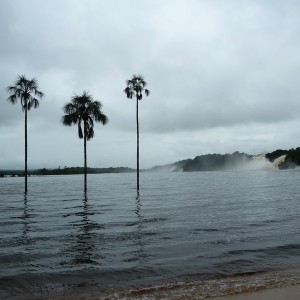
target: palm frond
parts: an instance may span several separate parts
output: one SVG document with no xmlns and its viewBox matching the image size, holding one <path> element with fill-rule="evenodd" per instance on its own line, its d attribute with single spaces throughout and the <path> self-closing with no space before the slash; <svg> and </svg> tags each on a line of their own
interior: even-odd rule
<svg viewBox="0 0 300 300">
<path fill-rule="evenodd" d="M 40 103 L 38 99 L 34 98 L 33 101 L 34 105 L 33 103 L 34 108 L 38 108 Z"/>
<path fill-rule="evenodd" d="M 73 103 L 67 103 L 63 108 L 64 113 L 67 114 L 71 114 L 75 112 L 76 112 L 77 108 Z"/>
<path fill-rule="evenodd" d="M 92 120 L 96 117 L 93 115 L 89 115 L 87 118 L 86 122 L 89 128 L 94 126 L 94 121 Z"/>
<path fill-rule="evenodd" d="M 78 125 L 78 135 L 81 140 L 83 137 L 83 133 L 82 128 L 80 122 Z"/>
<path fill-rule="evenodd" d="M 133 99 L 131 98 L 136 97 L 137 100 L 142 100 L 143 94 L 144 91 L 147 97 L 150 93 L 151 92 L 147 89 L 144 88 L 147 86 L 147 83 L 142 75 L 133 75 L 132 79 L 126 81 L 127 86 L 124 90 L 124 91 L 128 98 Z"/>
<path fill-rule="evenodd" d="M 19 98 L 22 108 L 23 111 L 32 107 L 37 108 L 39 105 L 39 100 L 36 98 L 40 98 L 40 99 L 44 96 L 43 92 L 39 91 L 38 88 L 38 84 L 36 79 L 35 78 L 31 79 L 32 80 L 27 79 L 25 75 L 19 75 L 13 86 L 11 86 L 7 87 L 7 91 L 10 95 L 7 100 L 13 104 L 15 104 Z M 32 95 L 33 94 L 37 97 L 33 97 Z"/>
<path fill-rule="evenodd" d="M 93 138 L 94 136 L 94 131 L 93 127 L 90 127 L 87 134 L 87 140 L 89 140 Z"/>
<path fill-rule="evenodd" d="M 124 89 L 124 92 L 127 96 L 127 98 L 132 99 L 134 95 L 134 91 L 128 86 Z"/>
<path fill-rule="evenodd" d="M 27 104 L 27 110 L 30 110 L 33 105 L 31 101 L 28 101 Z M 26 105 L 24 105 L 24 108 L 26 108 Z"/>
<path fill-rule="evenodd" d="M 12 104 L 16 104 L 17 102 L 17 96 L 14 94 L 13 94 L 8 97 L 8 101 L 12 103 Z"/>
<path fill-rule="evenodd" d="M 101 101 L 94 101 L 92 95 L 87 91 L 83 91 L 82 95 L 73 95 L 70 102 L 66 104 L 63 108 L 63 110 L 66 115 L 71 121 L 65 125 L 69 126 L 70 122 L 72 123 L 78 124 L 78 133 L 80 138 L 85 136 L 90 140 L 94 135 L 94 121 L 102 123 L 104 125 L 107 123 L 108 119 L 101 111 L 102 105 Z M 81 127 L 81 122 L 85 123 L 84 124 L 84 134 Z"/>
<path fill-rule="evenodd" d="M 17 90 L 18 92 L 18 87 L 16 86 L 8 86 L 6 89 L 8 93 L 12 94 L 16 94 Z"/>
<path fill-rule="evenodd" d="M 96 115 L 96 119 L 94 119 L 98 122 L 103 123 L 101 124 L 105 125 L 107 124 L 109 120 L 107 116 L 101 112 Z"/>
<path fill-rule="evenodd" d="M 25 112 L 25 110 L 28 110 L 28 108 L 27 104 L 23 103 L 21 107 L 22 107 L 22 111 Z"/>
<path fill-rule="evenodd" d="M 40 91 L 36 90 L 34 92 L 36 96 L 40 97 L 38 98 L 43 98 L 44 97 L 44 93 Z"/>
<path fill-rule="evenodd" d="M 67 126 L 71 126 L 74 122 L 73 123 L 73 119 L 72 115 L 64 115 L 61 119 L 61 123 L 62 121 L 63 125 Z"/>
<path fill-rule="evenodd" d="M 35 107 L 33 108 L 38 108 L 39 106 L 39 100 L 36 98 L 31 98 L 29 102 L 31 106 Z"/>
</svg>

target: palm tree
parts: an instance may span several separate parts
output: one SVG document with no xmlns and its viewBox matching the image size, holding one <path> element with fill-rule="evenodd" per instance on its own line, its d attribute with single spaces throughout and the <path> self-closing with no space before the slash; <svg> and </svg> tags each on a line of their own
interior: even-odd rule
<svg viewBox="0 0 300 300">
<path fill-rule="evenodd" d="M 136 116 L 137 136 L 137 191 L 139 191 L 139 125 L 138 108 L 138 104 L 139 100 L 142 100 L 143 95 L 143 91 L 147 97 L 148 96 L 149 96 L 150 92 L 149 90 L 144 88 L 147 86 L 147 82 L 144 79 L 142 75 L 133 75 L 132 79 L 126 81 L 127 86 L 124 90 L 125 93 L 129 99 L 136 98 Z"/>
<path fill-rule="evenodd" d="M 80 139 L 84 138 L 84 191 L 87 192 L 87 165 L 86 142 L 94 137 L 94 121 L 102 123 L 104 125 L 109 121 L 106 115 L 101 112 L 102 104 L 100 101 L 94 101 L 92 96 L 88 92 L 84 91 L 81 95 L 75 95 L 71 98 L 71 102 L 66 104 L 63 108 L 65 114 L 62 118 L 62 123 L 66 126 L 70 126 L 77 123 L 78 129 L 78 135 Z"/>
<path fill-rule="evenodd" d="M 38 90 L 38 84 L 36 79 L 34 78 L 30 80 L 23 75 L 17 77 L 14 85 L 7 87 L 7 91 L 10 95 L 7 100 L 13 104 L 17 103 L 19 98 L 22 108 L 25 113 L 25 193 L 27 193 L 27 178 L 28 174 L 27 169 L 27 113 L 32 107 L 36 109 L 39 105 L 39 101 L 38 98 L 43 99 L 44 93 Z"/>
</svg>

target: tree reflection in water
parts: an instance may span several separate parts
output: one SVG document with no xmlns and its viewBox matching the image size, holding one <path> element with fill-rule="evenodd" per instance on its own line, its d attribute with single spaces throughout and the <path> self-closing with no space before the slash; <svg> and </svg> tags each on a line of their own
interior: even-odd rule
<svg viewBox="0 0 300 300">
<path fill-rule="evenodd" d="M 82 211 L 75 215 L 81 216 L 81 221 L 75 225 L 79 227 L 76 236 L 76 242 L 74 246 L 71 251 L 75 255 L 73 262 L 76 264 L 98 264 L 103 257 L 99 254 L 99 250 L 97 244 L 97 240 L 99 240 L 99 232 L 96 230 L 103 230 L 104 226 L 90 220 L 90 216 L 95 214 L 92 207 L 88 202 L 87 193 L 84 193 Z"/>
<path fill-rule="evenodd" d="M 27 193 L 24 193 L 24 200 L 23 213 L 21 217 L 19 218 L 21 218 L 23 222 L 22 237 L 22 244 L 27 245 L 28 245 L 32 244 L 32 240 L 29 236 L 29 233 L 31 229 L 30 226 L 30 219 L 31 217 L 28 210 L 28 206 Z"/>
<path fill-rule="evenodd" d="M 35 240 L 32 236 L 31 234 L 34 230 L 31 226 L 34 222 L 32 219 L 34 215 L 32 212 L 32 208 L 30 211 L 28 204 L 28 198 L 27 193 L 24 193 L 23 201 L 22 216 L 21 214 L 20 218 L 22 221 L 22 226 L 21 235 L 19 243 L 21 247 L 21 249 L 20 254 L 23 260 L 23 269 L 25 272 L 29 272 L 33 271 L 36 267 L 34 260 L 35 244 L 36 244 Z"/>
<path fill-rule="evenodd" d="M 136 206 L 135 213 L 138 219 L 137 222 L 137 226 L 136 237 L 135 241 L 137 246 L 136 256 L 136 260 L 142 265 L 144 265 L 146 261 L 147 255 L 145 254 L 144 235 L 144 218 L 142 214 L 142 205 L 140 196 L 139 192 L 137 192 L 136 201 Z"/>
</svg>

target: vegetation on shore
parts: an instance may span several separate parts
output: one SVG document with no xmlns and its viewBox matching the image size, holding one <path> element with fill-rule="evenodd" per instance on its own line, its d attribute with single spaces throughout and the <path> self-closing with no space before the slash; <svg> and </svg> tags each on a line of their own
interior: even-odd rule
<svg viewBox="0 0 300 300">
<path fill-rule="evenodd" d="M 60 168 L 61 167 L 54 169 L 48 169 L 44 168 L 35 170 L 28 170 L 28 175 L 31 176 L 54 175 L 69 175 L 84 174 L 84 167 L 68 167 Z M 87 173 L 89 174 L 93 174 L 116 173 L 130 173 L 135 172 L 135 170 L 130 168 L 124 167 L 120 167 L 98 168 L 91 168 L 87 167 Z M 5 175 L 23 177 L 24 175 L 24 170 L 1 170 L 0 173 L 0 177 L 4 177 Z"/>
<path fill-rule="evenodd" d="M 209 154 L 197 156 L 192 160 L 188 161 L 183 167 L 183 171 L 187 172 L 190 171 L 204 171 L 225 170 L 234 168 L 242 163 L 248 162 L 253 158 L 249 155 L 244 153 L 235 152 L 231 154 Z"/>
<path fill-rule="evenodd" d="M 235 152 L 231 154 L 208 154 L 197 156 L 193 159 L 188 159 L 176 162 L 175 163 L 163 166 L 156 166 L 149 170 L 152 171 L 174 171 L 172 172 L 181 171 L 185 172 L 204 171 L 208 171 L 227 170 L 238 169 L 250 162 L 253 161 L 253 156 L 245 153 Z M 277 159 L 283 155 L 286 155 L 285 159 L 283 159 L 277 167 L 282 170 L 287 169 L 292 169 L 300 166 L 300 149 L 299 147 L 295 149 L 283 150 L 279 149 L 269 153 L 265 154 L 266 160 L 272 163 Z"/>
<path fill-rule="evenodd" d="M 150 169 L 141 170 L 144 172 L 173 171 L 173 172 L 182 171 L 186 172 L 195 171 L 210 171 L 234 169 L 238 164 L 250 162 L 254 156 L 243 153 L 235 152 L 231 154 L 209 154 L 197 156 L 193 159 L 188 159 L 176 162 L 175 163 L 162 166 L 156 166 Z M 282 170 L 287 169 L 292 169 L 300 166 L 300 146 L 299 148 L 286 150 L 279 149 L 269 153 L 265 154 L 265 158 L 271 163 L 283 155 L 286 155 L 285 160 L 277 167 Z M 48 169 L 44 168 L 35 170 L 29 170 L 28 174 L 32 176 L 49 175 L 65 175 L 84 174 L 84 167 L 69 167 L 59 168 L 61 167 L 54 169 Z M 124 167 L 111 167 L 109 168 L 87 168 L 87 173 L 90 174 L 117 173 L 129 173 L 136 172 L 135 169 Z M 0 170 L 0 177 L 4 177 L 4 175 L 15 176 L 24 176 L 24 170 Z"/>
</svg>

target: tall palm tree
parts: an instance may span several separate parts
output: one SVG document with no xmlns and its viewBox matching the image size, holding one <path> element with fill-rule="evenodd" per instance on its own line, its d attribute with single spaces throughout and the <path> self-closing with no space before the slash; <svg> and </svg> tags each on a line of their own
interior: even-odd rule
<svg viewBox="0 0 300 300">
<path fill-rule="evenodd" d="M 133 75 L 132 79 L 126 81 L 127 86 L 124 90 L 124 91 L 128 99 L 136 98 L 136 116 L 137 136 L 137 191 L 139 191 L 139 123 L 138 110 L 138 106 L 139 100 L 142 100 L 143 94 L 144 92 L 146 96 L 149 96 L 150 92 L 149 90 L 145 88 L 147 86 L 147 82 L 144 79 L 142 75 Z"/>
<path fill-rule="evenodd" d="M 75 124 L 78 126 L 78 135 L 80 139 L 84 138 L 84 191 L 87 192 L 87 163 L 86 142 L 94 137 L 94 122 L 99 122 L 104 125 L 109 121 L 106 115 L 101 112 L 102 104 L 100 101 L 94 101 L 92 96 L 88 92 L 84 91 L 81 95 L 75 95 L 71 98 L 71 102 L 67 103 L 63 108 L 65 114 L 62 118 L 63 125 L 68 126 Z"/>
<path fill-rule="evenodd" d="M 37 80 L 34 78 L 30 80 L 23 75 L 19 75 L 14 85 L 7 87 L 7 91 L 10 95 L 7 100 L 13 104 L 16 104 L 20 100 L 21 105 L 22 109 L 25 113 L 25 193 L 27 193 L 27 178 L 28 174 L 27 167 L 27 113 L 32 107 L 36 109 L 39 105 L 39 100 L 38 98 L 42 99 L 44 95 L 43 92 L 39 91 L 38 86 Z"/>
</svg>

